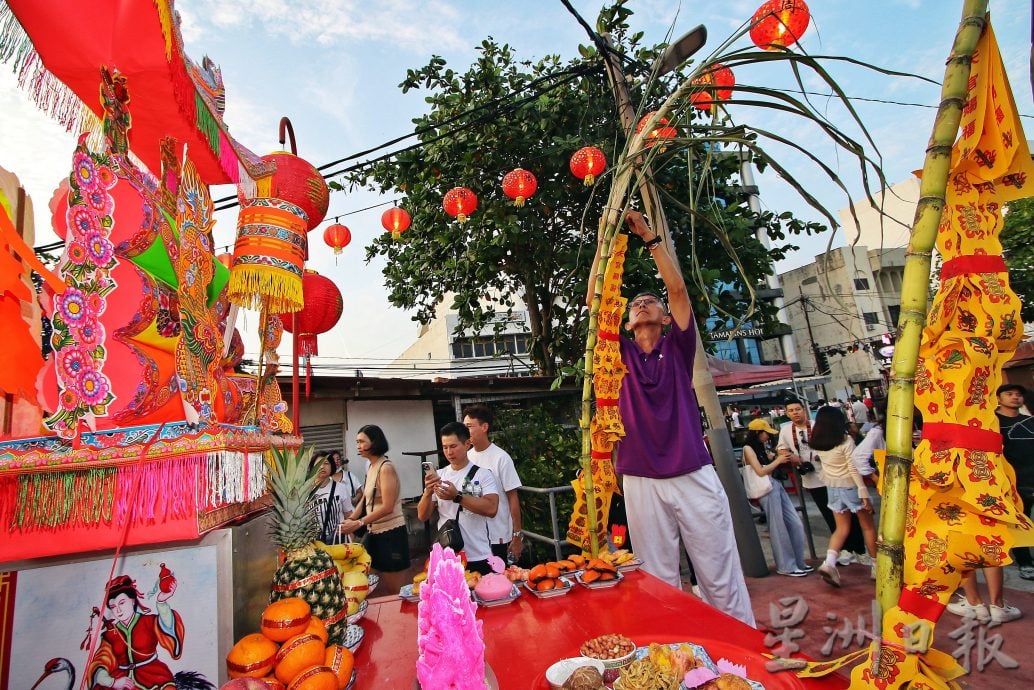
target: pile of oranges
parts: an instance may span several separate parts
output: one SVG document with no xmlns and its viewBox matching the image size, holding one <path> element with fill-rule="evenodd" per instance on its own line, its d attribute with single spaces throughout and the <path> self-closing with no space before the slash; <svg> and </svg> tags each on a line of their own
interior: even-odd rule
<svg viewBox="0 0 1034 690">
<path fill-rule="evenodd" d="M 351 678 L 354 662 L 352 652 L 344 646 L 329 645 L 326 627 L 319 618 L 311 615 L 309 603 L 300 598 L 291 596 L 268 605 L 262 615 L 261 632 L 247 635 L 240 639 L 225 658 L 230 679 L 241 679 L 240 690 L 266 688 L 273 690 L 344 690 Z"/>
</svg>

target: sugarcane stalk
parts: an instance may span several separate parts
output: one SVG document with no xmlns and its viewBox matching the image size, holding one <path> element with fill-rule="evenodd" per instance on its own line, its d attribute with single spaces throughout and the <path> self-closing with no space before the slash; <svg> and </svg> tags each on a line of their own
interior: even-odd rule
<svg viewBox="0 0 1034 690">
<path fill-rule="evenodd" d="M 887 611 L 897 605 L 903 582 L 904 551 L 903 544 L 907 511 L 909 477 L 912 459 L 912 433 L 914 402 L 914 383 L 922 332 L 927 314 L 931 256 L 945 203 L 945 194 L 951 165 L 952 147 L 958 131 L 967 94 L 973 53 L 984 28 L 988 0 L 964 0 L 962 16 L 946 66 L 939 107 L 925 157 L 920 192 L 905 262 L 897 336 L 888 393 L 888 417 L 886 423 L 887 456 L 884 470 L 883 509 L 880 517 L 876 593 L 880 612 Z M 876 629 L 882 629 L 882 619 Z"/>
</svg>

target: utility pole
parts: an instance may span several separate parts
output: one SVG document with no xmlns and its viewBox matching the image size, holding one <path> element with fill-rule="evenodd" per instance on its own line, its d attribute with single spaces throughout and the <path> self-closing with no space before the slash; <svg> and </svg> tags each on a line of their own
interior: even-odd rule
<svg viewBox="0 0 1034 690">
<path fill-rule="evenodd" d="M 803 293 L 803 286 L 800 290 L 800 299 L 802 311 L 804 315 L 805 321 L 813 356 L 815 363 L 815 375 L 824 375 L 829 373 L 828 367 L 822 365 L 819 348 L 815 339 L 810 321 L 809 310 L 809 298 Z M 825 384 L 822 384 L 824 396 L 828 397 L 828 392 L 826 391 Z"/>
<path fill-rule="evenodd" d="M 694 391 L 707 421 L 706 435 L 718 474 L 728 498 L 741 565 L 745 574 L 752 577 L 763 577 L 770 574 L 753 520 L 733 450 L 730 435 L 726 427 L 720 401 L 707 363 L 706 352 L 698 328 L 695 327 L 697 343 L 693 374 Z M 615 56 L 608 35 L 602 35 L 603 43 L 600 47 L 622 124 L 629 140 L 635 133 L 635 113 L 624 74 Z M 665 249 L 675 260 L 675 265 L 681 271 L 659 195 L 648 163 L 640 179 L 640 195 L 654 232 L 664 239 Z M 674 46 L 696 45 L 692 52 L 701 46 L 706 38 L 706 32 L 702 24 L 675 43 Z M 681 63 L 669 64 L 662 55 L 662 65 L 668 65 L 669 71 Z"/>
</svg>

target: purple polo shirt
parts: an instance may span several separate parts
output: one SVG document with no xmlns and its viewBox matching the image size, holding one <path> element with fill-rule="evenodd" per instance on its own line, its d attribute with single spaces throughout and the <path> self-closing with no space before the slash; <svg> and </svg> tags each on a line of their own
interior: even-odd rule
<svg viewBox="0 0 1034 690">
<path fill-rule="evenodd" d="M 695 325 L 691 319 L 689 327 L 683 331 L 674 323 L 651 353 L 646 355 L 634 339 L 623 337 L 620 342 L 621 357 L 629 372 L 623 378 L 619 399 L 619 408 L 627 435 L 618 443 L 616 469 L 621 474 L 653 478 L 667 478 L 686 474 L 713 463 L 704 443 L 699 408 L 692 384 L 693 363 L 696 347 Z"/>
</svg>

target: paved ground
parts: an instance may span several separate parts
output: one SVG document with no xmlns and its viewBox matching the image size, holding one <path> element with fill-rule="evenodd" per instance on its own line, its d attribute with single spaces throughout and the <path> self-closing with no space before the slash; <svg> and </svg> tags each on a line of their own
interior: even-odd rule
<svg viewBox="0 0 1034 690">
<path fill-rule="evenodd" d="M 805 635 L 794 640 L 804 653 L 816 659 L 835 658 L 866 644 L 857 630 L 872 631 L 874 587 L 868 567 L 855 564 L 839 568 L 844 585 L 840 590 L 829 586 L 815 574 L 801 579 L 775 575 L 766 527 L 762 525 L 758 529 L 773 575 L 763 578 L 748 578 L 747 582 L 759 628 L 773 630 L 777 633 L 786 629 L 778 627 L 778 615 L 788 616 L 800 600 L 807 604 L 807 613 L 800 625 L 794 627 Z M 1006 568 L 1006 600 L 1023 611 L 1025 617 L 994 628 L 981 627 L 971 630 L 972 645 L 967 655 L 959 641 L 967 638 L 960 618 L 946 612 L 936 629 L 935 647 L 946 652 L 959 654 L 960 662 L 968 655 L 971 673 L 963 679 L 963 686 L 977 690 L 1016 690 L 1034 684 L 1034 610 L 1034 582 L 1020 579 L 1015 565 Z M 829 532 L 822 518 L 809 501 L 816 551 L 824 555 Z M 1006 656 L 1020 665 L 1008 671 L 1001 662 L 1008 664 Z M 983 671 L 976 669 L 982 663 Z M 954 632 L 956 639 L 949 637 Z"/>
</svg>

